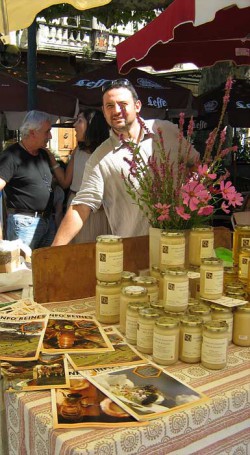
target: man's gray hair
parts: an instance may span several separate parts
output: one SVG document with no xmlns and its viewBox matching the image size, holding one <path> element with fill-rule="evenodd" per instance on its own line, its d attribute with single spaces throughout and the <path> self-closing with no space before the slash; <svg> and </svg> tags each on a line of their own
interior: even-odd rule
<svg viewBox="0 0 250 455">
<path fill-rule="evenodd" d="M 24 119 L 20 128 L 20 132 L 22 137 L 27 137 L 29 134 L 31 130 L 39 130 L 45 122 L 53 123 L 52 122 L 52 120 L 51 115 L 45 112 L 34 110 L 32 110 L 27 113 Z"/>
</svg>

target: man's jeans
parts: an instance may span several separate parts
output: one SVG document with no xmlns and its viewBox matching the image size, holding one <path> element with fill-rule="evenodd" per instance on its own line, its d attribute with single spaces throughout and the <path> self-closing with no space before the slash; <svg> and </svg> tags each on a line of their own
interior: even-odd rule
<svg viewBox="0 0 250 455">
<path fill-rule="evenodd" d="M 8 214 L 7 219 L 7 240 L 13 240 L 20 239 L 25 244 L 29 246 L 32 250 L 38 248 L 43 247 L 50 246 L 53 241 L 55 234 L 55 225 L 53 221 L 52 216 L 50 219 L 39 217 L 29 216 L 21 214 Z"/>
</svg>

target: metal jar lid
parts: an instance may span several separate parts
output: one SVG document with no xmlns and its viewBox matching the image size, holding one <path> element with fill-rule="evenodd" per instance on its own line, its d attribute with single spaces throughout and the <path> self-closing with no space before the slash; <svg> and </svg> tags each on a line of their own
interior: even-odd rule
<svg viewBox="0 0 250 455">
<path fill-rule="evenodd" d="M 121 293 L 128 296 L 143 296 L 147 294 L 148 292 L 148 291 L 145 287 L 139 286 L 133 285 L 135 286 L 127 286 L 123 288 L 122 287 Z"/>
<path fill-rule="evenodd" d="M 97 284 L 101 286 L 111 287 L 114 286 L 121 285 L 121 281 L 108 282 L 106 281 L 97 280 Z"/>
<path fill-rule="evenodd" d="M 232 314 L 232 309 L 229 307 L 221 306 L 223 305 L 212 304 L 210 308 L 214 311 L 220 313 L 231 312 Z"/>
<path fill-rule="evenodd" d="M 147 319 L 155 319 L 160 317 L 160 314 L 154 309 L 150 307 L 148 308 L 143 308 L 140 310 L 139 311 L 139 315 Z"/>
<path fill-rule="evenodd" d="M 209 314 L 210 312 L 210 308 L 205 305 L 201 304 L 197 304 L 199 305 L 194 305 L 189 308 L 189 310 L 190 314 L 199 315 Z"/>
<path fill-rule="evenodd" d="M 205 258 L 201 259 L 201 263 L 207 265 L 223 265 L 223 261 L 220 259 L 216 257 L 211 257 L 209 258 Z"/>
<path fill-rule="evenodd" d="M 179 321 L 176 319 L 168 317 L 163 316 L 156 320 L 155 325 L 159 327 L 174 328 L 179 326 Z"/>
<path fill-rule="evenodd" d="M 136 285 L 140 285 L 144 286 L 151 285 L 157 285 L 157 279 L 154 277 L 150 276 L 146 275 L 148 276 L 137 276 L 132 279 L 132 283 Z"/>
<path fill-rule="evenodd" d="M 187 275 L 187 270 L 183 268 L 179 267 L 175 267 L 177 268 L 174 268 L 166 270 L 165 274 L 167 275 L 178 276 L 183 276 Z"/>
<path fill-rule="evenodd" d="M 202 326 L 203 322 L 201 318 L 197 316 L 185 315 L 183 315 L 180 319 L 180 321 L 181 325 L 190 326 L 188 327 L 193 327 Z"/>
<path fill-rule="evenodd" d="M 122 242 L 122 237 L 114 235 L 101 235 L 96 237 L 96 242 L 101 243 L 113 243 Z"/>
<path fill-rule="evenodd" d="M 225 332 L 227 331 L 229 326 L 228 325 L 225 321 L 213 320 L 214 321 L 209 321 L 204 323 L 203 326 L 206 329 L 211 332 L 215 332 L 220 333 Z"/>
<path fill-rule="evenodd" d="M 145 302 L 137 301 L 135 302 L 130 302 L 128 305 L 127 310 L 128 308 L 138 312 L 140 309 L 145 308 L 149 308 L 149 304 Z"/>
<path fill-rule="evenodd" d="M 242 311 L 242 312 L 246 313 L 250 313 L 250 303 L 248 303 L 237 307 L 235 311 L 238 312 Z"/>
<path fill-rule="evenodd" d="M 162 237 L 183 237 L 184 235 L 184 231 L 179 231 L 175 230 L 177 231 L 162 231 L 161 236 Z"/>
<path fill-rule="evenodd" d="M 191 228 L 192 233 L 193 231 L 197 232 L 201 232 L 205 231 L 206 233 L 206 231 L 213 232 L 213 227 L 211 226 L 202 226 L 198 227 L 195 227 Z"/>
<path fill-rule="evenodd" d="M 136 275 L 136 273 L 128 271 L 123 271 L 122 274 L 122 281 L 125 280 L 132 280 L 132 277 L 133 279 Z"/>
</svg>

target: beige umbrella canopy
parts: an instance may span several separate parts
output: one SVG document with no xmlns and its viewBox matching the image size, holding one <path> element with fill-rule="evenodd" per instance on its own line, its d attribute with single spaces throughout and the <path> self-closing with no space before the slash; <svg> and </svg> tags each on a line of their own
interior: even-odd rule
<svg viewBox="0 0 250 455">
<path fill-rule="evenodd" d="M 84 10 L 101 6 L 108 4 L 112 0 L 68 0 L 64 2 L 60 0 L 0 0 L 0 33 L 3 35 L 8 35 L 10 31 L 18 30 L 29 27 L 38 13 L 44 9 L 56 4 L 67 3 L 71 5 L 75 8 L 79 10 Z"/>
</svg>

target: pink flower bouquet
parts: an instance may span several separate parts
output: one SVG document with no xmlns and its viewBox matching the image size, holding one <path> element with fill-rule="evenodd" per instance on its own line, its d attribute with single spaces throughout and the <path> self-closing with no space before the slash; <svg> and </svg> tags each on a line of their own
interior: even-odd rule
<svg viewBox="0 0 250 455">
<path fill-rule="evenodd" d="M 137 203 L 148 219 L 151 226 L 166 230 L 179 229 L 189 229 L 193 227 L 201 226 L 209 223 L 216 211 L 221 210 L 228 213 L 242 204 L 243 198 L 228 179 L 229 175 L 227 171 L 221 174 L 219 170 L 223 159 L 227 154 L 237 150 L 235 146 L 223 149 L 226 135 L 226 129 L 221 129 L 222 122 L 229 100 L 231 87 L 233 82 L 230 76 L 226 83 L 222 111 L 218 126 L 209 134 L 203 159 L 190 169 L 188 165 L 189 156 L 192 145 L 192 140 L 194 121 L 190 120 L 185 141 L 183 132 L 184 114 L 180 114 L 179 125 L 179 144 L 177 177 L 174 176 L 173 167 L 170 162 L 169 152 L 166 151 L 161 132 L 158 129 L 158 138 L 153 156 L 145 163 L 140 152 L 140 147 L 131 141 L 125 142 L 131 153 L 131 159 L 124 159 L 129 165 L 129 172 L 127 176 L 122 173 L 126 188 L 135 203 Z M 138 117 L 142 127 L 148 131 L 142 120 Z M 183 147 L 185 143 L 185 150 L 183 159 Z M 217 144 L 217 149 L 214 153 L 215 144 Z M 135 178 L 139 184 L 135 186 Z"/>
</svg>

